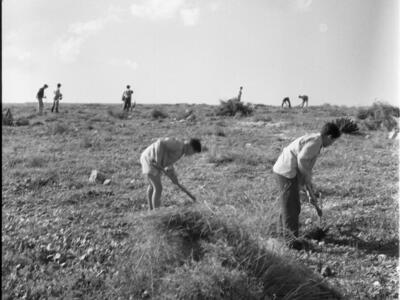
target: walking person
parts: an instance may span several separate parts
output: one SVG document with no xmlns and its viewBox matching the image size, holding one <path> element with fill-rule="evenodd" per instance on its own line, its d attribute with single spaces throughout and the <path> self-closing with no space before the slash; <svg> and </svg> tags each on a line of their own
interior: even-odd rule
<svg viewBox="0 0 400 300">
<path fill-rule="evenodd" d="M 290 98 L 289 97 L 285 97 L 282 101 L 282 108 L 286 105 L 288 105 L 289 108 L 291 108 Z"/>
<path fill-rule="evenodd" d="M 300 104 L 301 108 L 304 108 L 305 104 L 307 108 L 308 106 L 308 96 L 306 95 L 299 95 L 298 98 L 302 99 L 302 103 Z"/>
<path fill-rule="evenodd" d="M 341 136 L 341 132 L 338 126 L 334 122 L 329 122 L 324 125 L 319 133 L 308 134 L 298 138 L 284 148 L 273 167 L 273 171 L 280 193 L 280 203 L 281 207 L 280 222 L 280 226 L 285 237 L 290 241 L 289 246 L 298 250 L 301 245 L 297 240 L 299 233 L 299 216 L 301 209 L 300 201 L 299 186 L 304 186 L 308 192 L 312 201 L 316 201 L 316 197 L 314 191 L 312 183 L 312 169 L 322 148 L 326 148 L 332 144 Z M 318 211 L 318 215 L 322 216 L 322 211 Z"/>
<path fill-rule="evenodd" d="M 133 91 L 130 89 L 130 85 L 127 85 L 127 89 L 123 92 L 122 99 L 123 103 L 124 101 L 124 106 L 123 110 L 125 111 L 129 111 L 130 110 L 132 105 L 131 103 Z"/>
<path fill-rule="evenodd" d="M 201 143 L 199 139 L 193 138 L 187 141 L 181 141 L 174 138 L 165 137 L 159 139 L 146 148 L 142 153 L 140 158 L 140 162 L 142 166 L 142 171 L 149 184 L 147 190 L 147 196 L 149 208 L 151 210 L 161 207 L 161 195 L 162 191 L 161 174 L 161 167 L 167 173 L 170 178 L 175 184 L 179 184 L 177 176 L 175 172 L 173 164 L 184 156 L 190 156 L 196 153 L 201 153 Z"/>
<path fill-rule="evenodd" d="M 241 86 L 240 85 L 239 93 L 238 94 L 237 99 L 240 103 L 242 95 L 242 91 L 243 87 Z"/>
<path fill-rule="evenodd" d="M 47 84 L 43 84 L 45 85 L 38 90 L 36 97 L 38 99 L 39 105 L 39 114 L 42 115 L 43 113 L 44 104 L 43 103 L 43 99 L 47 97 L 44 94 L 46 88 L 48 88 L 48 86 Z"/>
<path fill-rule="evenodd" d="M 51 111 L 52 112 L 54 112 L 54 108 L 56 113 L 59 113 L 59 102 L 62 98 L 62 95 L 60 91 L 61 86 L 60 82 L 59 84 L 58 82 L 56 91 L 54 91 L 54 96 L 53 105 Z"/>
</svg>

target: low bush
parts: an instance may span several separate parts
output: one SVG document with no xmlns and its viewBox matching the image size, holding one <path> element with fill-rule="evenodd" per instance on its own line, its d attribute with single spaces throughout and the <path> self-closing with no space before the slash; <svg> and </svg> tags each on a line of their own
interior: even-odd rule
<svg viewBox="0 0 400 300">
<path fill-rule="evenodd" d="M 67 125 L 62 123 L 57 123 L 52 127 L 51 131 L 53 135 L 59 134 L 63 134 L 67 132 L 68 132 L 69 129 Z"/>
<path fill-rule="evenodd" d="M 385 127 L 389 131 L 390 131 L 397 127 L 397 121 L 394 119 L 400 117 L 400 111 L 399 107 L 396 107 L 385 103 L 379 102 L 375 102 L 371 107 L 367 108 L 361 108 L 357 111 L 357 115 L 356 115 L 359 120 L 364 120 L 364 124 L 367 129 L 372 130 L 376 130 Z"/>
<path fill-rule="evenodd" d="M 233 98 L 226 101 L 220 100 L 220 105 L 217 107 L 216 111 L 216 115 L 221 116 L 233 116 L 237 115 L 246 116 L 250 115 L 253 113 L 253 109 L 250 104 L 245 104 L 237 99 Z"/>
<path fill-rule="evenodd" d="M 129 113 L 124 111 L 125 112 L 114 112 L 113 110 L 109 109 L 107 112 L 109 113 L 107 114 L 115 118 L 119 119 L 124 120 L 128 119 Z"/>
<path fill-rule="evenodd" d="M 28 119 L 24 118 L 21 118 L 17 120 L 16 119 L 15 124 L 17 126 L 28 126 L 30 123 Z"/>
<path fill-rule="evenodd" d="M 158 109 L 152 109 L 150 113 L 151 118 L 156 119 L 163 119 L 168 117 L 168 115 L 164 112 Z"/>
</svg>

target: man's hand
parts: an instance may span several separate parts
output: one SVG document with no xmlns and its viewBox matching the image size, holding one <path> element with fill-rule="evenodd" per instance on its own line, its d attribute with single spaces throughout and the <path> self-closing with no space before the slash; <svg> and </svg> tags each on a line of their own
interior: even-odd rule
<svg viewBox="0 0 400 300">
<path fill-rule="evenodd" d="M 175 172 L 174 173 L 174 169 L 166 167 L 164 170 L 168 176 L 174 184 L 179 184 L 179 182 Z"/>
<path fill-rule="evenodd" d="M 310 202 L 315 208 L 319 217 L 323 216 L 322 215 L 322 211 L 318 205 L 318 201 L 314 193 L 313 189 L 311 185 L 307 185 L 306 187 L 306 191 Z"/>
</svg>

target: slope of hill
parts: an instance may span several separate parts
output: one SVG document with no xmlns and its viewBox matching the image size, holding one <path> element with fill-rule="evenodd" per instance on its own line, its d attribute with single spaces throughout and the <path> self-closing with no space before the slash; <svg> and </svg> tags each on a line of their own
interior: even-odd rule
<svg viewBox="0 0 400 300">
<path fill-rule="evenodd" d="M 279 214 L 277 195 L 271 169 L 280 152 L 292 139 L 308 132 L 317 132 L 325 121 L 344 116 L 354 117 L 358 113 L 354 108 L 323 106 L 289 110 L 258 105 L 251 117 L 219 117 L 214 114 L 215 107 L 204 105 L 138 105 L 131 114 L 120 114 L 120 107 L 110 105 L 78 104 L 61 106 L 61 113 L 37 116 L 32 105 L 9 105 L 14 116 L 30 120 L 27 126 L 2 127 L 2 276 L 3 299 L 39 299 L 48 297 L 97 299 L 178 298 L 185 299 L 189 296 L 199 299 L 208 296 L 217 299 L 276 299 L 311 299 L 315 289 L 322 289 L 328 298 L 343 296 L 352 299 L 393 299 L 398 297 L 398 277 L 396 269 L 398 258 L 398 141 L 386 139 L 388 133 L 378 130 L 369 132 L 364 136 L 343 136 L 332 146 L 323 150 L 314 168 L 315 186 L 322 196 L 324 214 L 323 223 L 330 228 L 324 242 L 313 242 L 314 250 L 297 252 L 282 246 L 275 230 Z M 141 151 L 157 138 L 164 136 L 174 136 L 180 138 L 199 137 L 208 150 L 197 156 L 183 159 L 176 165 L 180 180 L 198 199 L 199 203 L 193 206 L 187 197 L 164 178 L 163 206 L 169 207 L 155 212 L 148 212 L 139 158 Z M 303 202 L 301 217 L 301 235 L 318 224 L 318 218 L 312 207 Z M 275 264 L 281 267 L 279 275 L 292 283 L 279 287 L 261 265 Z M 89 176 L 94 168 L 112 181 L 108 185 L 88 183 Z M 211 228 L 210 232 L 197 239 L 190 236 L 197 224 Z M 153 108 L 163 111 L 167 117 L 163 119 L 151 118 Z M 199 216 L 196 222 L 178 222 L 180 216 Z M 180 117 L 189 108 L 195 117 L 187 121 Z M 241 243 L 247 244 L 249 253 L 242 255 L 245 248 Z M 171 226 L 170 220 L 175 220 L 179 226 Z"/>
</svg>

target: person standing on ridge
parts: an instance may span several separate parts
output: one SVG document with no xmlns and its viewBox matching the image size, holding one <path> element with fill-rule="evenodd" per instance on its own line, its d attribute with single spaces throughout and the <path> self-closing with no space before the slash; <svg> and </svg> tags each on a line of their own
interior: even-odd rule
<svg viewBox="0 0 400 300">
<path fill-rule="evenodd" d="M 130 88 L 130 85 L 127 85 L 127 89 L 123 92 L 122 99 L 123 103 L 124 101 L 124 106 L 123 110 L 125 111 L 129 111 L 131 108 L 131 100 L 133 92 Z"/>
<path fill-rule="evenodd" d="M 241 86 L 240 85 L 239 93 L 238 94 L 237 99 L 240 103 L 242 95 L 242 91 L 243 87 Z"/>
<path fill-rule="evenodd" d="M 60 91 L 61 85 L 60 83 L 57 84 L 57 88 L 54 92 L 54 96 L 53 105 L 51 111 L 52 112 L 54 112 L 54 108 L 56 113 L 59 113 L 59 102 L 62 98 L 62 95 Z"/>
</svg>

